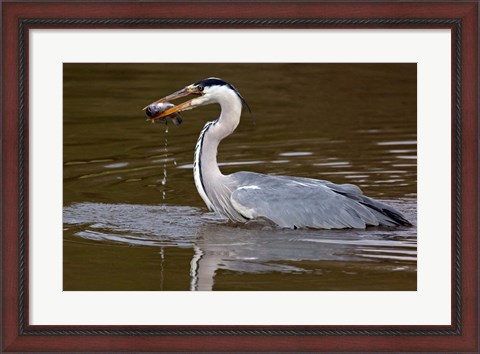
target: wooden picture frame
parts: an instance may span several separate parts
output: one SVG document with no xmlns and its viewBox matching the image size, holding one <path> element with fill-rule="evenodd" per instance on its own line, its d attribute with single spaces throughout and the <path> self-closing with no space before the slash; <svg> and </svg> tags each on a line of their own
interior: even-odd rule
<svg viewBox="0 0 480 354">
<path fill-rule="evenodd" d="M 2 85 L 2 350 L 6 352 L 27 351 L 252 351 L 437 351 L 478 352 L 478 218 L 478 21 L 479 1 L 403 3 L 394 1 L 380 3 L 346 2 L 255 2 L 170 3 L 158 2 L 45 2 L 11 1 L 2 3 L 3 30 Z M 29 324 L 28 252 L 29 248 L 29 143 L 28 102 L 29 92 L 28 69 L 28 30 L 35 28 L 196 28 L 237 28 L 446 28 L 452 31 L 452 304 L 452 323 L 447 326 L 151 326 L 34 326 Z"/>
</svg>

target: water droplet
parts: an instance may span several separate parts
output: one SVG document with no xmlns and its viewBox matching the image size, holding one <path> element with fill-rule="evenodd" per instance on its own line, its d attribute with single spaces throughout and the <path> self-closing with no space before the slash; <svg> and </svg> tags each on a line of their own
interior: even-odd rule
<svg viewBox="0 0 480 354">
<path fill-rule="evenodd" d="M 168 131 L 168 125 L 166 125 L 165 134 L 165 140 L 164 149 L 165 155 L 164 153 L 165 159 L 164 157 L 163 174 L 164 176 L 161 182 L 162 185 L 165 186 L 167 181 L 167 169 L 168 149 L 168 141 L 167 137 Z M 163 199 L 165 199 L 166 193 L 164 189 L 162 192 Z"/>
<path fill-rule="evenodd" d="M 160 256 L 161 260 L 160 265 L 160 290 L 163 290 L 164 278 L 164 266 L 163 268 L 164 260 L 164 254 L 163 247 L 161 247 L 160 250 Z"/>
</svg>

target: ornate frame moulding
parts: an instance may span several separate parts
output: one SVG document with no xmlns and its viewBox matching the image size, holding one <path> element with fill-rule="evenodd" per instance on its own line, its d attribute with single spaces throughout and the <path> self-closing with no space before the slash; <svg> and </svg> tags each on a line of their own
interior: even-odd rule
<svg viewBox="0 0 480 354">
<path fill-rule="evenodd" d="M 472 352 L 478 350 L 478 238 L 478 191 L 477 178 L 478 154 L 476 137 L 478 126 L 478 1 L 468 1 L 463 3 L 450 2 L 417 4 L 409 3 L 356 3 L 343 6 L 339 3 L 224 3 L 178 4 L 114 2 L 110 3 L 82 3 L 14 2 L 2 3 L 3 19 L 3 84 L 2 137 L 3 141 L 2 172 L 2 257 L 3 351 L 25 351 L 52 350 L 71 351 L 120 350 L 125 351 L 176 350 L 241 351 L 245 350 L 268 351 L 282 350 L 317 351 L 394 351 L 446 350 Z M 28 77 L 28 35 L 31 28 L 131 28 L 287 28 L 449 28 L 452 32 L 452 253 L 452 323 L 448 326 L 200 326 L 29 326 L 28 253 L 29 200 L 28 111 L 29 84 Z M 131 19 L 123 17 L 130 12 Z M 324 13 L 324 17 L 313 14 Z"/>
</svg>

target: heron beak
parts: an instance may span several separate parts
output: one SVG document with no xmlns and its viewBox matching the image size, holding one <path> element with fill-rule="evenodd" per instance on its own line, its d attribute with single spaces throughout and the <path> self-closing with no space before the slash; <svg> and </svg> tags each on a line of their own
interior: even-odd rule
<svg viewBox="0 0 480 354">
<path fill-rule="evenodd" d="M 202 95 L 196 91 L 194 87 L 190 86 L 185 87 L 185 88 L 173 93 L 154 102 L 151 104 L 157 104 L 167 102 L 186 96 L 191 95 L 189 94 Z M 187 101 L 173 107 L 169 109 L 154 117 L 148 118 L 152 121 L 166 117 L 176 112 L 179 112 L 193 108 L 192 103 L 193 99 Z M 144 106 L 143 110 L 147 109 L 151 105 L 149 105 L 145 107 Z"/>
</svg>

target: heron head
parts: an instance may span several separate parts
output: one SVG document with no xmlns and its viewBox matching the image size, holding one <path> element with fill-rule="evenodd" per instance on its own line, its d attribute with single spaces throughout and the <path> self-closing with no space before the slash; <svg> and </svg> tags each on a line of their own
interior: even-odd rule
<svg viewBox="0 0 480 354">
<path fill-rule="evenodd" d="M 191 95 L 195 96 L 194 98 L 173 107 L 155 116 L 149 116 L 150 121 L 151 120 L 161 119 L 174 113 L 192 109 L 201 106 L 220 101 L 221 96 L 235 94 L 247 108 L 251 112 L 250 108 L 245 100 L 234 86 L 218 78 L 211 77 L 187 86 L 184 88 L 158 100 L 151 104 L 157 104 L 171 101 L 178 98 Z M 148 108 L 151 105 L 144 107 L 144 110 Z"/>
</svg>

